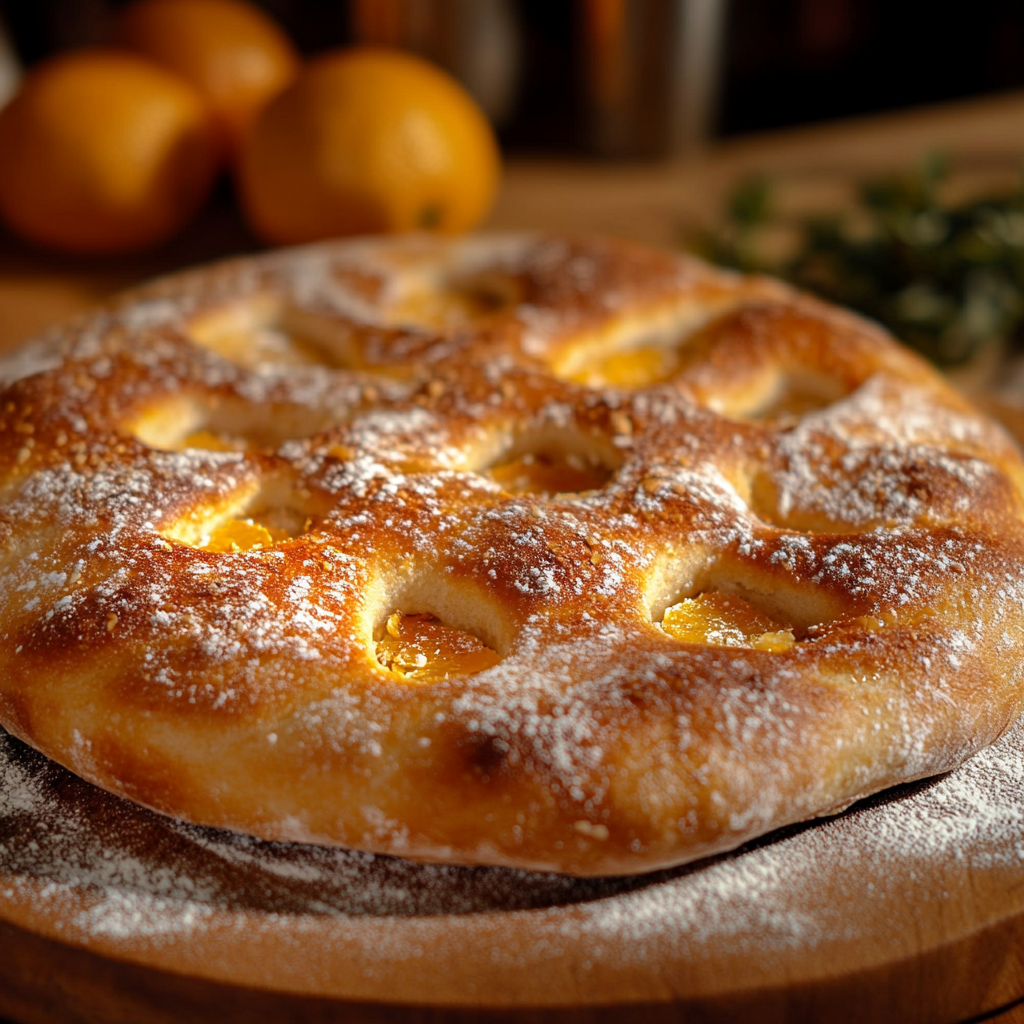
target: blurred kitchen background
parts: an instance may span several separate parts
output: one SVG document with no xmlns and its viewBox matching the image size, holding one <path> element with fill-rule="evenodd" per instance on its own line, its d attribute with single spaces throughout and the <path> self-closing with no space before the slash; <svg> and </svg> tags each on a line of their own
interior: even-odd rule
<svg viewBox="0 0 1024 1024">
<path fill-rule="evenodd" d="M 943 366 L 967 367 L 982 384 L 1004 376 L 1024 435 L 1024 0 L 983 0 L 949 5 L 916 0 L 552 0 L 251 0 L 277 20 L 305 56 L 357 42 L 403 48 L 431 59 L 464 83 L 494 123 L 506 157 L 496 202 L 482 227 L 602 233 L 698 253 L 726 265 L 775 274 L 870 316 Z M 207 203 L 185 229 L 153 250 L 109 256 L 72 255 L 38 248 L 0 224 L 0 350 L 142 279 L 231 254 L 258 251 L 264 244 L 241 214 L 231 179 L 223 174 Z M 0 0 L 0 106 L 15 89 L 20 70 L 53 53 L 106 42 L 122 0 Z M 1004 353 L 1019 352 L 1020 375 L 1002 373 Z"/>
<path fill-rule="evenodd" d="M 881 0 L 338 0 L 332 4 L 302 0 L 263 0 L 261 5 L 281 23 L 306 54 L 357 41 L 405 47 L 441 63 L 465 83 L 489 113 L 508 154 L 583 155 L 616 158 L 656 158 L 690 152 L 708 140 L 1024 87 L 1024 4 L 1017 0 L 975 0 L 968 4 Z M 49 53 L 103 41 L 118 0 L 0 0 L 0 98 L 13 86 L 16 64 L 26 65 Z"/>
</svg>

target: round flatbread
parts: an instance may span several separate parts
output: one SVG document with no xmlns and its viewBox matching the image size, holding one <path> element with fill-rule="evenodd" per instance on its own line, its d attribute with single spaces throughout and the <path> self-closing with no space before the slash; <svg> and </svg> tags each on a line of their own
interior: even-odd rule
<svg viewBox="0 0 1024 1024">
<path fill-rule="evenodd" d="M 176 818 L 279 840 L 336 845 L 420 859 L 594 875 L 643 872 L 723 851 L 784 824 L 831 812 L 889 785 L 950 769 L 1002 734 L 1021 710 L 1024 642 L 1024 469 L 1009 439 L 879 328 L 770 282 L 715 271 L 692 259 L 609 240 L 519 236 L 372 239 L 272 253 L 170 277 L 55 332 L 0 367 L 0 725 L 94 784 Z"/>
</svg>

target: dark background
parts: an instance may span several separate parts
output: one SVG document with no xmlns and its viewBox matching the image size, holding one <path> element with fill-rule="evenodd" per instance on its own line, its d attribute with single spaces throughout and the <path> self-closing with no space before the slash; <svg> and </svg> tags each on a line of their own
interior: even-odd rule
<svg viewBox="0 0 1024 1024">
<path fill-rule="evenodd" d="M 710 117 L 710 137 L 729 136 L 1024 87 L 1024 3 L 1019 0 L 978 0 L 957 4 L 918 0 L 727 0 L 717 100 Z M 505 149 L 520 152 L 584 152 L 592 148 L 580 126 L 585 123 L 580 30 L 584 0 L 505 0 L 515 27 L 518 74 L 512 100 L 498 122 Z M 102 41 L 117 0 L 0 0 L 0 10 L 24 63 L 72 46 Z M 353 41 L 351 1 L 326 4 L 297 0 L 265 0 L 260 5 L 272 13 L 306 54 Z M 626 4 L 658 7 L 672 0 L 626 0 Z"/>
</svg>

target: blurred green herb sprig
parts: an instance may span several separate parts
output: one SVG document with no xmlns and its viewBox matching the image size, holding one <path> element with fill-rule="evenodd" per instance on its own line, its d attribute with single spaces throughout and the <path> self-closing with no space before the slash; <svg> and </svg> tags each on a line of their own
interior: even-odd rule
<svg viewBox="0 0 1024 1024">
<path fill-rule="evenodd" d="M 700 236 L 695 247 L 710 260 L 742 270 L 769 273 L 882 322 L 893 334 L 940 365 L 953 366 L 967 362 L 997 342 L 1024 348 L 1024 179 L 1016 192 L 975 199 L 958 205 L 943 204 L 938 192 L 950 169 L 944 158 L 930 157 L 915 173 L 863 182 L 858 188 L 856 207 L 846 213 L 785 219 L 775 209 L 775 188 L 768 178 L 749 179 L 729 199 L 726 222 L 720 230 Z M 773 259 L 764 255 L 763 235 L 780 225 L 796 233 L 791 254 Z"/>
</svg>

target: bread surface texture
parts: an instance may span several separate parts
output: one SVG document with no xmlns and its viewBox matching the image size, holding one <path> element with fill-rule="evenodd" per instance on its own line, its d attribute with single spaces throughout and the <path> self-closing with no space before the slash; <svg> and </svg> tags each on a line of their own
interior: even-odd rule
<svg viewBox="0 0 1024 1024">
<path fill-rule="evenodd" d="M 349 241 L 240 259 L 161 280 L 54 332 L 0 364 L 0 725 L 94 784 L 173 817 L 275 840 L 333 845 L 424 860 L 593 875 L 641 873 L 728 850 L 780 826 L 836 811 L 882 788 L 951 769 L 1005 732 L 1024 702 L 1024 469 L 1011 441 L 924 364 L 875 326 L 767 280 L 734 276 L 689 258 L 611 240 L 521 234 L 450 240 L 410 237 Z"/>
</svg>

